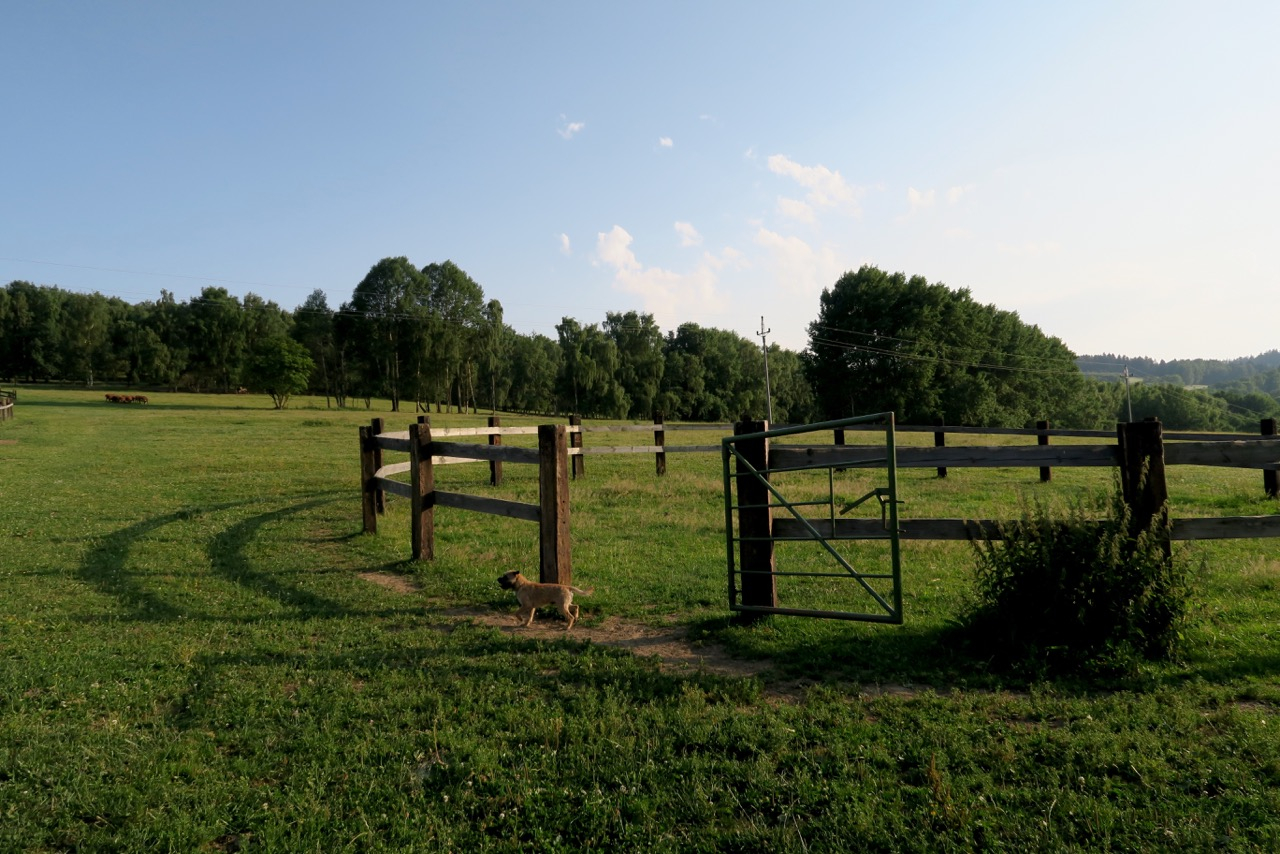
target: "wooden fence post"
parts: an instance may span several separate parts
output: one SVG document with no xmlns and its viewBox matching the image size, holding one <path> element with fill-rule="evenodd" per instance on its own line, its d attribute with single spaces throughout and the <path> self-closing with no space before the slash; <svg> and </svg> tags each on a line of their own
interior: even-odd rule
<svg viewBox="0 0 1280 854">
<path fill-rule="evenodd" d="M 412 486 L 411 507 L 411 520 L 412 560 L 434 560 L 434 475 L 431 448 L 431 430 L 429 422 L 410 424 L 411 482 Z"/>
<path fill-rule="evenodd" d="M 1123 497 L 1131 512 L 1131 529 L 1135 534 L 1151 525 L 1155 518 L 1168 523 L 1168 496 L 1163 451 L 1162 426 L 1158 419 L 1152 418 L 1145 421 L 1118 424 L 1121 481 Z M 1167 536 L 1162 544 L 1166 557 L 1171 556 L 1171 544 Z"/>
<path fill-rule="evenodd" d="M 377 533 L 376 491 L 374 455 L 375 443 L 372 427 L 363 426 L 359 428 L 360 446 L 361 487 L 363 532 L 368 533 Z"/>
<path fill-rule="evenodd" d="M 375 502 L 377 515 L 385 515 L 385 491 L 375 485 Z M 375 441 L 373 449 L 374 459 L 373 463 L 375 472 L 383 467 L 383 450 Z M 384 420 L 379 417 L 371 419 L 371 431 L 374 437 L 384 433 Z"/>
<path fill-rule="evenodd" d="M 934 434 L 934 447 L 941 448 L 945 447 L 945 431 L 936 431 Z M 942 478 L 947 478 L 947 467 L 937 467 L 937 477 Z M 943 427 L 945 422 L 943 418 L 937 417 L 934 422 L 937 427 Z"/>
<path fill-rule="evenodd" d="M 776 566 L 772 536 L 771 492 L 759 479 L 748 471 L 740 459 L 736 471 L 739 530 L 740 576 L 740 604 L 747 606 L 777 607 L 777 596 L 775 571 Z M 736 443 L 736 448 L 745 461 L 767 478 L 769 443 L 766 438 Z M 768 431 L 768 421 L 747 421 L 734 423 L 734 436 Z"/>
<path fill-rule="evenodd" d="M 654 413 L 654 441 L 656 447 L 665 448 L 665 438 L 664 415 L 661 413 Z M 659 450 L 655 455 L 655 467 L 657 476 L 661 476 L 665 474 L 666 470 L 666 456 L 665 451 Z"/>
<path fill-rule="evenodd" d="M 571 464 L 572 470 L 572 477 L 575 479 L 585 473 L 585 460 L 583 454 L 573 455 Z M 571 434 L 569 438 L 569 447 L 580 449 L 583 447 L 583 435 L 580 430 Z M 575 415 L 569 416 L 569 425 L 575 427 L 581 427 L 581 416 Z"/>
<path fill-rule="evenodd" d="M 1046 483 L 1051 481 L 1052 471 L 1051 467 L 1040 467 L 1040 482 Z M 1048 446 L 1050 443 L 1048 434 L 1042 432 L 1037 437 L 1037 442 L 1038 446 Z M 1036 425 L 1037 431 L 1048 431 L 1051 426 L 1050 421 L 1046 420 L 1039 420 Z"/>
<path fill-rule="evenodd" d="M 566 427 L 562 425 L 539 425 L 538 430 L 539 464 L 540 546 L 540 581 L 544 583 L 571 584 L 571 564 L 568 435 Z"/>
<path fill-rule="evenodd" d="M 492 460 L 490 463 L 490 480 L 491 486 L 497 486 L 501 485 L 503 477 L 502 462 L 498 460 Z M 491 446 L 498 446 L 502 444 L 502 439 L 501 434 L 495 433 L 490 433 L 488 437 L 488 444 Z M 488 426 L 492 429 L 501 427 L 501 418 L 494 416 L 489 416 L 488 421 Z"/>
<path fill-rule="evenodd" d="M 1280 497 L 1280 472 L 1273 470 L 1264 470 L 1264 489 L 1267 497 L 1274 498 Z M 1277 436 L 1277 420 L 1273 418 L 1261 420 L 1261 436 Z"/>
</svg>

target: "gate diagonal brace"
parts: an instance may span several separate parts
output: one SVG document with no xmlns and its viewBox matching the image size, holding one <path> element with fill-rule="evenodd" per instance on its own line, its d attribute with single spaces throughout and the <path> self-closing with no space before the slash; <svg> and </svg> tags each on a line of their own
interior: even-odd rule
<svg viewBox="0 0 1280 854">
<path fill-rule="evenodd" d="M 735 449 L 730 447 L 730 451 L 739 463 L 767 489 L 779 503 L 789 511 L 795 519 L 807 529 L 811 537 L 815 540 L 835 559 L 878 605 L 891 615 L 895 610 L 865 579 L 860 573 L 821 536 L 808 520 L 803 517 L 778 491 L 770 481 Z M 863 500 L 880 491 L 879 487 L 874 492 L 867 496 Z M 882 511 L 884 503 L 882 498 Z"/>
<path fill-rule="evenodd" d="M 889 502 L 894 502 L 901 505 L 906 503 L 901 500 L 892 499 L 889 488 L 877 487 L 871 492 L 852 502 L 844 504 L 840 511 L 840 515 L 844 515 L 874 497 L 880 502 L 882 525 L 887 531 L 888 527 L 887 515 Z"/>
</svg>

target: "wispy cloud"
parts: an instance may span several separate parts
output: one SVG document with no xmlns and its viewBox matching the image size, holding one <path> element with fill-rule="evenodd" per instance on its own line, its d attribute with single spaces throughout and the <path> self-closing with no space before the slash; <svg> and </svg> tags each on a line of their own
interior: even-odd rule
<svg viewBox="0 0 1280 854">
<path fill-rule="evenodd" d="M 659 146 L 663 148 L 672 148 L 674 144 L 672 138 L 668 137 L 659 137 Z"/>
<path fill-rule="evenodd" d="M 560 250 L 562 254 L 568 256 L 572 255 L 571 241 L 567 234 L 561 233 L 559 237 Z"/>
<path fill-rule="evenodd" d="M 830 246 L 815 248 L 799 237 L 782 235 L 762 227 L 757 230 L 754 242 L 768 253 L 778 286 L 792 293 L 811 297 L 816 295 L 835 281 L 847 266 L 842 264 L 837 252 Z"/>
<path fill-rule="evenodd" d="M 688 222 L 678 221 L 674 223 L 674 227 L 680 238 L 680 245 L 684 247 L 696 246 L 702 244 L 702 236 L 692 224 Z"/>
<path fill-rule="evenodd" d="M 934 190 L 920 191 L 910 186 L 907 190 L 908 216 L 929 208 L 934 206 L 936 199 L 936 194 Z"/>
<path fill-rule="evenodd" d="M 813 208 L 847 208 L 854 213 L 858 213 L 857 198 L 860 193 L 858 189 L 848 184 L 840 173 L 821 165 L 807 166 L 800 164 L 781 154 L 770 155 L 767 161 L 770 171 L 792 179 L 809 191 L 806 200 Z"/>
<path fill-rule="evenodd" d="M 780 214 L 785 217 L 807 223 L 815 223 L 816 215 L 812 206 L 803 201 L 779 196 L 778 201 L 778 209 Z"/>
<path fill-rule="evenodd" d="M 565 122 L 557 131 L 560 136 L 566 140 L 570 139 L 583 130 L 586 126 L 586 122 Z M 561 118 L 563 122 L 567 118 L 562 115 Z"/>
<path fill-rule="evenodd" d="M 963 197 L 976 189 L 976 184 L 968 184 L 961 186 L 954 186 L 948 189 L 947 194 L 947 200 L 949 204 L 954 205 L 958 203 Z"/>
</svg>

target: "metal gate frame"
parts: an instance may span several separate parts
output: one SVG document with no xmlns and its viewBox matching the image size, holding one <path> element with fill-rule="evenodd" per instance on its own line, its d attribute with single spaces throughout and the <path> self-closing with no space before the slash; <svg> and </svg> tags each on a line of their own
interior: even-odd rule
<svg viewBox="0 0 1280 854">
<path fill-rule="evenodd" d="M 894 418 L 892 411 L 819 423 L 772 429 L 722 438 L 722 446 L 729 609 L 736 612 L 816 617 L 893 624 L 903 623 Z M 769 439 L 875 423 L 884 424 L 885 458 L 843 463 L 835 453 L 808 464 L 771 469 L 766 458 L 762 465 L 753 464 L 738 448 L 739 443 L 760 441 L 765 449 Z M 749 575 L 778 577 L 791 576 L 820 577 L 848 577 L 854 579 L 881 609 L 875 613 L 788 608 L 776 603 L 776 585 L 771 585 L 773 602 L 739 601 L 739 578 Z M 874 536 L 842 536 L 837 533 L 833 474 L 834 470 L 883 463 L 887 472 L 887 486 L 877 488 L 840 508 L 841 515 L 873 498 L 880 502 L 883 532 Z M 773 564 L 774 542 L 771 525 L 773 507 L 784 507 L 801 525 L 811 540 L 817 540 L 844 571 L 840 572 L 779 572 Z M 790 502 L 769 479 L 772 472 L 813 470 L 828 470 L 828 501 Z M 886 573 L 859 572 L 827 540 L 876 539 L 889 540 L 891 569 Z M 762 485 L 767 491 L 764 504 L 734 504 L 733 483 L 737 479 L 740 492 L 744 480 Z M 767 511 L 769 520 L 767 535 L 741 531 L 741 511 Z M 796 508 L 805 506 L 827 506 L 831 535 L 825 537 Z M 871 580 L 892 580 L 891 602 L 870 586 Z M 741 569 L 735 561 L 735 544 L 743 554 Z M 739 511 L 739 535 L 734 535 L 734 512 Z M 730 474 L 730 459 L 736 461 L 737 473 Z"/>
</svg>

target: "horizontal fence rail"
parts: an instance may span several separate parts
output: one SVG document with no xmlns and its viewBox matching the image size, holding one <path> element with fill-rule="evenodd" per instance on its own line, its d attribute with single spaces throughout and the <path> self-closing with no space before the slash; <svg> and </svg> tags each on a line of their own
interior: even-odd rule
<svg viewBox="0 0 1280 854">
<path fill-rule="evenodd" d="M 385 493 L 410 498 L 413 560 L 434 559 L 435 507 L 443 507 L 538 523 L 539 527 L 540 580 L 548 583 L 571 584 L 568 476 L 568 427 L 544 424 L 537 427 L 502 428 L 496 416 L 491 418 L 489 428 L 449 428 L 433 431 L 428 418 L 422 417 L 405 432 L 387 433 L 380 417 L 360 429 L 363 522 L 365 533 L 377 533 L 377 517 L 385 512 Z M 536 464 L 539 472 L 539 501 L 535 504 L 436 489 L 434 468 L 440 464 L 487 461 L 491 469 L 491 486 L 501 484 L 503 463 Z M 537 435 L 537 449 L 500 445 L 503 435 Z M 437 437 L 488 436 L 488 444 L 440 441 Z M 409 453 L 410 461 L 383 465 L 383 451 Z M 411 477 L 408 483 L 390 477 L 408 472 Z"/>
<path fill-rule="evenodd" d="M 1173 519 L 1171 537 L 1175 541 L 1280 537 L 1280 515 Z M 1002 527 L 1018 524 L 1010 521 L 955 519 L 914 519 L 899 518 L 899 537 L 904 540 L 964 541 L 978 539 L 1003 539 Z M 805 520 L 822 538 L 839 540 L 888 538 L 880 521 L 872 519 L 810 519 Z M 794 519 L 778 517 L 773 520 L 773 539 L 783 541 L 805 541 L 813 538 L 804 524 Z"/>
</svg>

